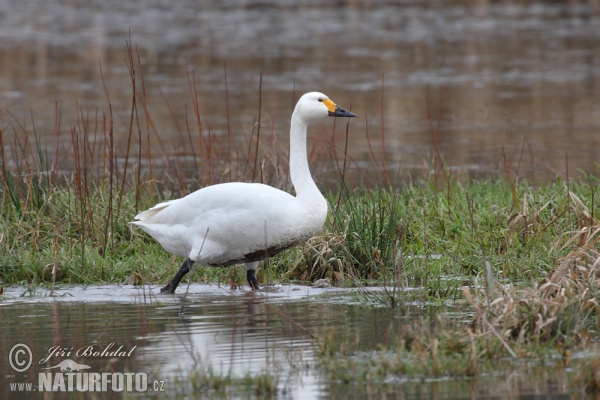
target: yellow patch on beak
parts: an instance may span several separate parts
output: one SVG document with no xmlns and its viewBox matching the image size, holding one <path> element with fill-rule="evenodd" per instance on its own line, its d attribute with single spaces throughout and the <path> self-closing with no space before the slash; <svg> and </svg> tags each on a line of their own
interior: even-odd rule
<svg viewBox="0 0 600 400">
<path fill-rule="evenodd" d="M 323 99 L 322 101 L 326 106 L 331 113 L 335 112 L 336 108 L 336 104 L 335 103 L 328 99 Z"/>
</svg>

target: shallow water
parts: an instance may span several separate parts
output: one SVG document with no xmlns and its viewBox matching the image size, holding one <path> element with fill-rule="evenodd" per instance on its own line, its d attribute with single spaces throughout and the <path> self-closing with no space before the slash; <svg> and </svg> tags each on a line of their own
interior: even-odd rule
<svg viewBox="0 0 600 400">
<path fill-rule="evenodd" d="M 207 397 L 206 393 L 195 393 L 180 382 L 189 382 L 193 372 L 211 367 L 216 376 L 229 375 L 239 378 L 267 373 L 278 378 L 278 395 L 283 398 L 368 398 L 395 394 L 403 398 L 458 397 L 478 397 L 573 394 L 573 390 L 569 385 L 569 366 L 551 370 L 533 359 L 516 364 L 500 360 L 494 373 L 469 379 L 445 377 L 440 379 L 412 378 L 391 375 L 383 382 L 349 382 L 331 381 L 325 372 L 315 364 L 317 347 L 308 332 L 323 337 L 331 334 L 338 345 L 344 337 L 348 353 L 360 358 L 374 354 L 378 344 L 388 344 L 396 331 L 420 318 L 428 321 L 441 311 L 460 313 L 460 309 L 420 306 L 409 306 L 402 315 L 386 308 L 369 306 L 359 302 L 351 290 L 335 288 L 318 289 L 286 284 L 280 292 L 253 294 L 242 291 L 231 291 L 215 285 L 192 284 L 181 313 L 182 292 L 173 297 L 155 296 L 142 288 L 129 286 L 97 286 L 60 288 L 57 297 L 50 297 L 47 289 L 36 289 L 33 294 L 22 288 L 6 288 L 0 303 L 0 350 L 4 358 L 16 344 L 27 344 L 31 350 L 33 363 L 25 373 L 16 372 L 5 362 L 0 363 L 0 392 L 2 398 L 40 398 L 39 392 L 17 392 L 10 384 L 30 382 L 37 388 L 39 372 L 59 372 L 58 368 L 47 371 L 40 368 L 55 366 L 65 358 L 90 367 L 89 372 L 142 372 L 147 374 L 150 386 L 141 396 L 158 395 L 153 390 L 154 381 L 165 390 L 159 396 Z M 125 354 L 77 356 L 77 351 L 83 351 L 93 344 L 93 351 L 115 351 L 120 347 Z M 230 396 L 243 398 L 254 395 L 253 384 Z M 57 353 L 41 366 L 56 345 L 66 353 Z M 110 397 L 116 394 L 110 391 L 98 393 L 99 397 Z"/>
<path fill-rule="evenodd" d="M 381 167 L 381 130 L 385 133 L 385 152 L 389 170 L 427 171 L 434 150 L 432 131 L 437 131 L 439 149 L 452 172 L 467 171 L 474 175 L 495 173 L 505 167 L 502 150 L 521 177 L 545 179 L 569 173 L 574 176 L 578 170 L 597 171 L 600 119 L 598 78 L 600 71 L 597 47 L 600 36 L 600 8 L 595 2 L 477 1 L 401 1 L 337 2 L 332 6 L 319 2 L 234 1 L 216 2 L 185 0 L 176 4 L 147 0 L 132 5 L 113 0 L 80 2 L 15 0 L 0 3 L 0 61 L 0 119 L 8 135 L 25 130 L 49 137 L 51 155 L 54 148 L 57 108 L 60 115 L 62 145 L 57 148 L 69 156 L 72 126 L 83 136 L 82 117 L 91 121 L 88 134 L 102 130 L 102 118 L 108 111 L 107 93 L 115 111 L 115 135 L 118 157 L 122 157 L 128 139 L 131 103 L 130 77 L 125 60 L 129 31 L 143 67 L 138 72 L 138 91 L 143 73 L 151 130 L 142 111 L 140 131 L 156 145 L 155 153 L 194 157 L 188 137 L 189 124 L 192 144 L 198 141 L 186 71 L 195 71 L 204 135 L 210 132 L 217 148 L 226 146 L 227 124 L 224 63 L 227 67 L 231 132 L 244 151 L 258 112 L 259 77 L 262 72 L 262 114 L 264 146 L 273 146 L 272 135 L 285 148 L 290 112 L 300 93 L 319 89 L 359 115 L 350 131 L 348 153 L 352 160 L 376 181 Z M 57 165 L 69 170 L 73 165 L 67 156 Z M 368 138 L 380 165 L 376 167 L 369 152 Z M 319 139 L 330 140 L 328 132 Z"/>
</svg>

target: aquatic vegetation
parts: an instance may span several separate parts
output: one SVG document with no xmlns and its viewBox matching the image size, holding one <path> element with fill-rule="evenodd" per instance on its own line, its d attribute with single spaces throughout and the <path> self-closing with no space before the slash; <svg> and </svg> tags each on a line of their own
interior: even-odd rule
<svg viewBox="0 0 600 400">
<path fill-rule="evenodd" d="M 344 382 L 352 378 L 370 382 L 383 382 L 404 377 L 430 377 L 471 376 L 495 372 L 500 364 L 509 369 L 518 368 L 518 359 L 541 360 L 549 369 L 560 368 L 568 362 L 573 371 L 581 371 L 569 378 L 574 390 L 598 391 L 598 357 L 571 359 L 572 353 L 588 349 L 597 338 L 600 290 L 600 260 L 599 241 L 600 226 L 578 195 L 569 191 L 559 216 L 572 215 L 575 226 L 582 228 L 572 231 L 565 230 L 551 243 L 546 243 L 548 252 L 559 255 L 553 268 L 546 273 L 536 274 L 527 281 L 503 279 L 499 281 L 482 267 L 479 273 L 460 290 L 470 307 L 462 307 L 460 314 L 449 317 L 439 313 L 433 322 L 425 324 L 417 322 L 410 323 L 390 341 L 375 351 L 365 352 L 348 351 L 349 342 L 336 343 L 335 348 L 327 338 L 319 343 L 322 356 L 322 366 L 332 379 Z M 518 243 L 536 242 L 552 227 L 543 220 L 543 211 L 548 209 L 551 203 L 545 202 L 533 213 L 515 214 L 508 219 L 504 252 Z M 399 301 L 410 302 L 419 297 L 414 291 L 408 292 L 399 291 Z M 528 221 L 518 231 L 510 224 L 516 217 Z M 482 245 L 481 264 L 490 259 Z M 550 224 L 561 224 L 560 218 L 553 217 Z M 511 235 L 516 235 L 522 240 L 512 241 Z M 378 295 L 370 294 L 364 297 L 370 300 Z M 379 295 L 382 299 L 390 296 L 387 292 Z"/>
<path fill-rule="evenodd" d="M 193 393 L 197 395 L 207 396 L 219 398 L 227 398 L 233 395 L 254 395 L 262 397 L 270 397 L 276 395 L 280 390 L 278 387 L 280 378 L 271 371 L 267 370 L 255 373 L 250 371 L 241 377 L 236 377 L 231 374 L 215 372 L 214 368 L 210 362 L 201 363 L 188 372 L 177 374 L 169 384 L 174 388 L 174 392 L 183 395 Z"/>
<path fill-rule="evenodd" d="M 360 164 L 348 159 L 338 162 L 334 125 L 329 142 L 315 144 L 308 157 L 316 165 L 315 177 L 324 172 L 338 176 L 327 195 L 329 214 L 321 231 L 303 244 L 261 264 L 256 273 L 259 283 L 300 281 L 307 283 L 326 278 L 335 285 L 356 286 L 358 299 L 368 307 L 384 309 L 393 321 L 406 319 L 406 323 L 380 327 L 386 333 L 375 349 L 360 349 L 361 336 L 343 328 L 309 334 L 320 357 L 314 365 L 324 371 L 330 382 L 383 382 L 406 379 L 480 376 L 525 358 L 557 364 L 598 339 L 600 243 L 600 226 L 596 218 L 598 179 L 592 175 L 562 179 L 536 186 L 520 178 L 503 153 L 505 167 L 478 181 L 449 173 L 436 144 L 432 167 L 421 177 L 399 174 L 394 178 L 371 152 L 375 178 L 361 180 L 349 187 L 348 170 Z M 127 224 L 140 210 L 206 185 L 234 180 L 260 181 L 289 191 L 289 168 L 286 151 L 275 145 L 264 151 L 259 147 L 260 122 L 247 134 L 245 145 L 235 144 L 228 129 L 227 152 L 212 142 L 211 132 L 203 131 L 197 102 L 194 109 L 199 135 L 192 137 L 192 127 L 172 141 L 199 143 L 189 160 L 164 150 L 153 153 L 150 118 L 136 108 L 145 101 L 132 76 L 133 97 L 126 145 L 116 145 L 111 103 L 96 119 L 84 118 L 66 135 L 62 134 L 58 114 L 54 146 L 42 143 L 36 132 L 11 124 L 0 131 L 0 285 L 25 284 L 32 288 L 39 284 L 121 282 L 163 284 L 175 273 L 180 260 L 166 255 L 159 244 Z M 260 396 L 278 393 L 281 378 L 268 370 L 241 379 L 215 373 L 209 366 L 203 366 L 181 379 L 183 393 L 200 392 L 227 397 L 236 386 Z M 202 268 L 192 278 L 204 282 L 223 282 L 234 289 L 246 279 L 241 269 Z M 572 362 L 587 368 L 572 381 L 585 391 L 598 391 L 598 361 L 596 357 Z M 422 314 L 410 315 L 409 306 L 425 309 Z M 68 158 L 57 150 L 66 143 L 70 150 Z M 380 292 L 365 290 L 368 285 L 384 286 Z M 302 325 L 290 319 L 295 330 Z M 152 170 L 158 161 L 164 168 Z M 191 94 L 195 84 L 190 80 Z"/>
</svg>

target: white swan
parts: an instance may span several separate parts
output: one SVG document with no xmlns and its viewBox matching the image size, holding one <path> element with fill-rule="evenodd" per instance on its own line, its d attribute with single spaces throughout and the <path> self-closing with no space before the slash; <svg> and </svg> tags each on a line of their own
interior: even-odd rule
<svg viewBox="0 0 600 400">
<path fill-rule="evenodd" d="M 290 170 L 291 180 L 296 192 L 296 197 L 285 192 L 264 184 L 238 182 L 219 184 L 203 188 L 180 199 L 163 202 L 135 216 L 136 221 L 131 222 L 152 236 L 168 251 L 179 256 L 187 257 L 180 269 L 169 283 L 161 289 L 161 293 L 173 293 L 194 262 L 204 265 L 220 267 L 243 263 L 246 269 L 248 284 L 255 290 L 259 289 L 255 273 L 259 261 L 290 248 L 314 235 L 321 229 L 327 214 L 327 202 L 312 179 L 308 165 L 306 141 L 307 128 L 310 123 L 328 116 L 341 117 L 355 117 L 356 115 L 338 106 L 325 95 L 316 91 L 303 95 L 299 100 L 291 117 L 290 140 Z"/>
</svg>

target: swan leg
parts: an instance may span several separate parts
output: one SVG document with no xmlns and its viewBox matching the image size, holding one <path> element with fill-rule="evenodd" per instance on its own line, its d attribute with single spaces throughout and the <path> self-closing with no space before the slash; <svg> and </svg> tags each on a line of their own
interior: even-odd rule
<svg viewBox="0 0 600 400">
<path fill-rule="evenodd" d="M 250 287 L 254 290 L 259 290 L 258 282 L 255 273 L 255 271 L 258 266 L 259 262 L 257 260 L 256 262 L 252 262 L 246 263 L 244 265 L 246 269 L 247 276 L 247 280 Z"/>
<path fill-rule="evenodd" d="M 161 289 L 160 293 L 170 294 L 174 293 L 181 280 L 190 270 L 190 267 L 195 263 L 188 257 L 183 263 L 179 270 L 168 284 Z"/>
</svg>

